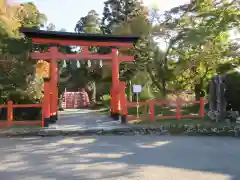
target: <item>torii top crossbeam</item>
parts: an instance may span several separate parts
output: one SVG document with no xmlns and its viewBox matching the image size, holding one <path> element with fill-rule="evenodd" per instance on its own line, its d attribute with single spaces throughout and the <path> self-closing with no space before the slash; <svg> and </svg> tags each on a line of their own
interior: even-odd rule
<svg viewBox="0 0 240 180">
<path fill-rule="evenodd" d="M 37 29 L 29 28 L 21 28 L 20 30 L 26 37 L 31 38 L 33 43 L 40 44 L 54 44 L 65 45 L 86 46 L 100 46 L 131 47 L 140 38 L 136 36 L 123 36 L 95 34 L 90 34 L 82 33 L 84 34 L 66 32 L 52 31 L 46 31 Z"/>
</svg>

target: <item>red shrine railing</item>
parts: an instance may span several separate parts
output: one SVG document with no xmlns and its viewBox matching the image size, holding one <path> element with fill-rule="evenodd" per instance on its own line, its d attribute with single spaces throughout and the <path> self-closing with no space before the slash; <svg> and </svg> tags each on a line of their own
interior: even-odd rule
<svg viewBox="0 0 240 180">
<path fill-rule="evenodd" d="M 200 98 L 200 100 L 198 101 L 186 101 L 179 98 L 175 100 L 152 100 L 136 102 L 128 102 L 127 99 L 125 92 L 125 84 L 124 82 L 120 82 L 120 86 L 119 91 L 121 91 L 120 93 L 121 109 L 121 114 L 126 115 L 126 117 L 128 121 L 135 120 L 147 120 L 145 119 L 152 120 L 152 121 L 158 119 L 175 119 L 180 120 L 184 118 L 204 118 L 205 115 L 204 106 L 207 102 L 204 98 Z M 198 104 L 199 106 L 199 112 L 194 114 L 192 113 L 184 115 L 182 111 L 183 106 L 190 105 L 190 104 L 194 105 Z M 156 107 L 157 105 L 162 107 L 168 105 L 170 105 L 172 110 L 173 115 L 167 115 L 157 114 Z M 142 116 L 142 112 L 136 113 L 135 111 L 134 115 L 130 115 L 129 112 L 129 108 L 134 107 L 136 107 L 145 106 L 146 113 Z"/>
<path fill-rule="evenodd" d="M 42 108 L 42 104 L 13 104 L 13 102 L 9 100 L 7 104 L 2 104 L 1 103 L 0 108 L 7 108 L 7 120 L 5 121 L 0 121 L 0 126 L 4 126 L 21 125 L 41 125 L 43 128 L 44 123 L 43 119 L 43 115 L 41 120 L 30 120 L 18 121 L 14 120 L 14 113 L 13 109 L 16 108 Z"/>
<path fill-rule="evenodd" d="M 204 118 L 205 114 L 204 110 L 204 106 L 206 102 L 203 97 L 198 101 L 186 101 L 178 99 L 174 101 L 172 100 L 151 100 L 139 102 L 127 102 L 127 108 L 129 107 L 146 106 L 147 112 L 147 118 L 146 115 L 144 117 L 140 115 L 139 116 L 135 115 L 129 115 L 127 112 L 127 119 L 128 121 L 135 120 L 140 120 L 144 118 L 146 118 L 150 120 L 163 119 L 175 119 L 180 120 L 184 118 Z M 183 115 L 182 112 L 182 107 L 189 104 L 193 104 L 191 105 L 198 104 L 199 104 L 199 113 Z M 155 107 L 157 105 L 163 106 L 170 105 L 172 110 L 172 112 L 175 114 L 173 115 L 167 115 L 157 114 Z"/>
</svg>

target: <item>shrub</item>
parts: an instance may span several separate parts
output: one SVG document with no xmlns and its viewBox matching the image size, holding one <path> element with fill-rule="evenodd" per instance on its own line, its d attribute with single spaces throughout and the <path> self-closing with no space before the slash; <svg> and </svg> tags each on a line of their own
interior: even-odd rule
<svg viewBox="0 0 240 180">
<path fill-rule="evenodd" d="M 41 118 L 41 110 L 40 106 L 39 108 L 25 107 L 27 108 L 14 108 L 13 110 L 14 116 L 14 120 L 40 120 Z M 39 103 L 39 100 L 35 99 L 31 99 L 28 95 L 28 94 L 21 91 L 10 92 L 8 99 L 13 101 L 13 104 L 32 104 Z M 7 110 L 6 108 L 1 111 L 0 118 L 2 120 L 6 120 L 7 116 Z"/>
</svg>

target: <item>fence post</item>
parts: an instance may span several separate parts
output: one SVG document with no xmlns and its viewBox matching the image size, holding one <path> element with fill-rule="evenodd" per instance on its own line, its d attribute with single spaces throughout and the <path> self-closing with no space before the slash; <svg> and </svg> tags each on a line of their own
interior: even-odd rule
<svg viewBox="0 0 240 180">
<path fill-rule="evenodd" d="M 200 99 L 200 111 L 199 116 L 202 118 L 204 118 L 205 113 L 204 112 L 204 99 L 202 96 Z"/>
<path fill-rule="evenodd" d="M 149 107 L 149 118 L 150 120 L 154 120 L 155 118 L 155 114 L 154 110 L 155 112 L 154 107 L 154 100 L 150 100 L 148 103 Z"/>
<path fill-rule="evenodd" d="M 8 108 L 7 112 L 8 116 L 8 126 L 11 126 L 12 125 L 13 117 L 13 109 L 12 105 L 13 107 L 13 103 L 10 99 L 8 102 Z"/>
<path fill-rule="evenodd" d="M 180 120 L 181 118 L 181 101 L 179 97 L 177 97 L 176 102 L 176 116 L 177 120 Z"/>
</svg>

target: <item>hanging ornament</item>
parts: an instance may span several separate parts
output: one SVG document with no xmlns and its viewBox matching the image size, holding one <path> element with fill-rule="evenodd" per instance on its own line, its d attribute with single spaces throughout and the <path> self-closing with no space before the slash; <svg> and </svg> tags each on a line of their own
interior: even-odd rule
<svg viewBox="0 0 240 180">
<path fill-rule="evenodd" d="M 63 60 L 63 68 L 66 68 L 67 65 L 65 60 Z"/>
<path fill-rule="evenodd" d="M 101 59 L 99 65 L 102 69 L 103 65 L 103 63 Z"/>
<path fill-rule="evenodd" d="M 89 69 L 91 66 L 91 62 L 92 61 L 88 60 L 88 65 Z"/>
<path fill-rule="evenodd" d="M 81 66 L 80 62 L 78 60 L 76 66 L 77 64 L 77 68 L 80 68 Z"/>
</svg>

